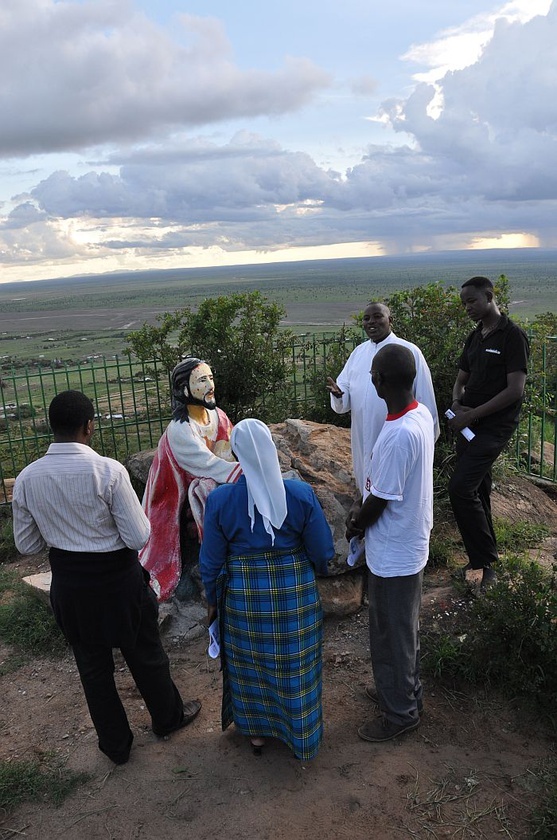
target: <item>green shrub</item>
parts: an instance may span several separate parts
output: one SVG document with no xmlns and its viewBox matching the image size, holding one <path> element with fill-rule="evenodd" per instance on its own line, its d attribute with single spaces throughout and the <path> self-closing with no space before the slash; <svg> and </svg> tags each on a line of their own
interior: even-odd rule
<svg viewBox="0 0 557 840">
<path fill-rule="evenodd" d="M 544 524 L 525 521 L 520 521 L 512 523 L 507 520 L 499 518 L 494 518 L 494 528 L 499 549 L 504 551 L 511 550 L 515 552 L 519 552 L 538 547 L 545 538 L 551 534 L 550 529 Z"/>
<path fill-rule="evenodd" d="M 520 696 L 531 698 L 555 725 L 554 706 L 557 687 L 557 566 L 551 574 L 536 563 L 515 556 L 507 559 L 498 572 L 499 582 L 476 599 L 470 593 L 454 600 L 450 609 L 445 610 L 435 625 L 424 632 L 424 669 L 443 679 L 492 685 L 511 697 Z"/>
</svg>

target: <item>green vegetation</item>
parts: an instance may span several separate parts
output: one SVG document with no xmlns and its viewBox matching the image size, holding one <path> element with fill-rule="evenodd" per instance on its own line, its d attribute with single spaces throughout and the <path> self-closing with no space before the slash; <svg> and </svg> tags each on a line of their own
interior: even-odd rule
<svg viewBox="0 0 557 840">
<path fill-rule="evenodd" d="M 87 782 L 90 777 L 84 773 L 75 773 L 62 768 L 48 755 L 41 761 L 6 761 L 0 762 L 0 812 L 10 812 L 19 805 L 27 801 L 48 801 L 58 806 L 81 784 Z"/>
<path fill-rule="evenodd" d="M 543 775 L 543 780 L 545 791 L 545 801 L 533 811 L 531 820 L 532 840 L 554 840 L 557 836 L 557 764 L 554 762 L 550 768 Z"/>
<path fill-rule="evenodd" d="M 289 366 L 285 355 L 290 343 L 290 334 L 279 330 L 280 319 L 284 313 L 281 307 L 256 292 L 238 293 L 204 300 L 195 312 L 189 307 L 159 317 L 160 326 L 144 325 L 140 330 L 130 333 L 129 341 L 132 352 L 144 362 L 155 358 L 161 361 L 164 370 L 170 371 L 183 356 L 190 355 L 199 357 L 211 364 L 218 382 L 218 402 L 234 423 L 246 416 L 256 416 L 265 420 L 276 418 L 288 400 Z"/>
<path fill-rule="evenodd" d="M 0 563 L 12 561 L 17 556 L 17 552 L 14 541 L 12 520 L 11 511 L 11 507 L 7 506 L 0 506 Z"/>
<path fill-rule="evenodd" d="M 50 607 L 39 598 L 18 576 L 16 572 L 4 566 L 0 566 L 0 638 L 13 648 L 14 653 L 0 668 L 0 673 L 6 673 L 18 666 L 25 660 L 34 656 L 63 656 L 67 650 L 67 645 L 55 621 Z"/>
<path fill-rule="evenodd" d="M 499 582 L 477 599 L 467 590 L 438 615 L 432 627 L 424 630 L 424 668 L 444 682 L 468 682 L 496 688 L 512 698 L 525 697 L 557 728 L 554 705 L 557 688 L 557 626 L 554 619 L 557 614 L 557 568 L 550 573 L 538 564 L 515 554 L 502 560 L 498 570 Z"/>
<path fill-rule="evenodd" d="M 497 544 L 500 551 L 524 552 L 528 549 L 536 548 L 550 534 L 550 530 L 545 524 L 526 521 L 520 521 L 512 523 L 507 520 L 495 517 L 494 520 L 494 529 L 496 534 Z"/>
</svg>

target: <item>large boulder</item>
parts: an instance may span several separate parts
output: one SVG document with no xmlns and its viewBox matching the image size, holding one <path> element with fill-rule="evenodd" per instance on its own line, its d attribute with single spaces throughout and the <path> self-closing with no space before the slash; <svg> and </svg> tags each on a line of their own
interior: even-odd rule
<svg viewBox="0 0 557 840">
<path fill-rule="evenodd" d="M 312 486 L 322 506 L 333 535 L 335 555 L 329 567 L 331 576 L 349 571 L 346 561 L 348 545 L 345 535 L 345 522 L 348 511 L 357 493 L 352 470 L 349 430 L 331 425 L 289 418 L 283 423 L 271 425 L 270 429 L 276 446 L 282 471 L 288 475 L 295 474 Z M 136 453 L 128 459 L 127 466 L 136 486 L 145 484 L 155 450 Z M 360 559 L 358 566 L 364 564 Z"/>
</svg>

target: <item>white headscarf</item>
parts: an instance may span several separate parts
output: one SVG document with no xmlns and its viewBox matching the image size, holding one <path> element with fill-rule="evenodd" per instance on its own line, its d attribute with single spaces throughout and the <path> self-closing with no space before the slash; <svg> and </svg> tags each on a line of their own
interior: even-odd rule
<svg viewBox="0 0 557 840">
<path fill-rule="evenodd" d="M 241 421 L 234 427 L 231 437 L 231 446 L 238 459 L 247 482 L 248 506 L 248 514 L 250 518 L 252 532 L 255 521 L 255 507 L 262 517 L 265 529 L 270 536 L 274 546 L 274 529 L 280 529 L 287 515 L 286 494 L 276 450 L 268 426 L 256 419 L 250 418 Z"/>
</svg>

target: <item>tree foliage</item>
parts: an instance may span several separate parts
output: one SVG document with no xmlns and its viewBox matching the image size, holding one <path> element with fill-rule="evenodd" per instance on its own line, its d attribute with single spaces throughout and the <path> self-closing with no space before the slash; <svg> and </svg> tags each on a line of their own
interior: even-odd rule
<svg viewBox="0 0 557 840">
<path fill-rule="evenodd" d="M 278 304 L 269 302 L 259 291 L 206 298 L 195 312 L 190 306 L 158 317 L 159 325 L 153 326 L 146 324 L 140 329 L 129 334 L 127 338 L 130 350 L 143 361 L 158 359 L 169 373 L 176 363 L 186 355 L 198 356 L 210 364 L 215 374 L 217 401 L 235 423 L 244 416 L 255 416 L 271 421 L 275 419 L 281 405 L 289 399 L 290 367 L 286 350 L 290 346 L 291 332 L 278 329 L 285 312 Z"/>
</svg>

